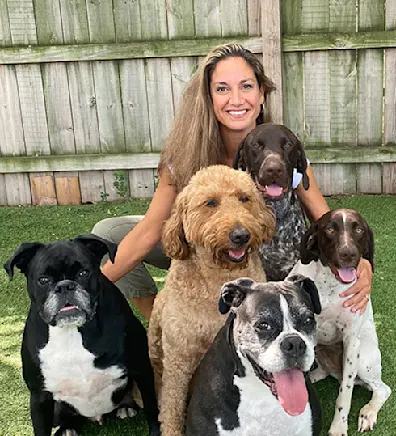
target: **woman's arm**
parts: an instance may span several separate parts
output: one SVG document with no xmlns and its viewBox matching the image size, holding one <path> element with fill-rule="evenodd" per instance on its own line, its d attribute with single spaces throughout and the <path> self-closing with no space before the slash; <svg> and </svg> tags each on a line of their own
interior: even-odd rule
<svg viewBox="0 0 396 436">
<path fill-rule="evenodd" d="M 134 268 L 155 246 L 161 240 L 163 224 L 169 218 L 177 193 L 171 182 L 169 174 L 163 171 L 157 188 L 145 217 L 126 235 L 119 245 L 117 251 L 114 264 L 109 261 L 102 267 L 102 271 L 106 277 L 114 283 Z"/>
<path fill-rule="evenodd" d="M 353 312 L 360 310 L 360 314 L 363 314 L 366 308 L 368 301 L 368 297 L 371 291 L 372 273 L 371 264 L 365 259 L 361 259 L 357 269 L 357 278 L 356 283 L 339 295 L 343 298 L 351 296 L 343 303 L 344 307 L 350 307 Z M 317 221 L 323 214 L 329 211 L 329 208 L 324 197 L 320 191 L 314 176 L 311 166 L 308 166 L 306 173 L 308 174 L 310 186 L 308 190 L 304 189 L 301 182 L 296 189 L 297 194 L 303 205 L 308 217 L 311 222 Z"/>
<path fill-rule="evenodd" d="M 311 166 L 308 165 L 306 173 L 309 178 L 309 189 L 305 190 L 301 182 L 296 189 L 297 194 L 311 223 L 316 221 L 324 214 L 330 210 L 319 188 L 317 183 Z"/>
</svg>

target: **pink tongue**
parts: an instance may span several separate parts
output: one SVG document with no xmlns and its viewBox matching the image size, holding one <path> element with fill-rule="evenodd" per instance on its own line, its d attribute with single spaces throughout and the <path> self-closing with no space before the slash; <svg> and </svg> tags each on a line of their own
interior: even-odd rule
<svg viewBox="0 0 396 436">
<path fill-rule="evenodd" d="M 348 283 L 353 281 L 356 277 L 356 270 L 353 268 L 340 268 L 342 269 L 338 269 L 338 274 L 341 280 Z"/>
<path fill-rule="evenodd" d="M 238 259 L 242 258 L 245 254 L 246 250 L 245 248 L 238 248 L 240 249 L 235 249 L 229 250 L 229 255 L 231 258 Z"/>
<path fill-rule="evenodd" d="M 279 401 L 285 412 L 292 416 L 298 415 L 304 412 L 308 401 L 308 393 L 306 387 L 304 375 L 300 369 L 294 368 L 294 369 L 282 371 L 277 373 L 272 373 L 274 380 Z"/>
<path fill-rule="evenodd" d="M 68 311 L 73 309 L 77 309 L 77 306 L 67 306 L 63 307 L 61 310 L 60 308 L 60 312 L 64 311 Z"/>
<path fill-rule="evenodd" d="M 283 191 L 282 187 L 276 184 L 273 184 L 266 186 L 266 194 L 269 196 L 274 197 L 278 197 L 282 195 Z"/>
</svg>

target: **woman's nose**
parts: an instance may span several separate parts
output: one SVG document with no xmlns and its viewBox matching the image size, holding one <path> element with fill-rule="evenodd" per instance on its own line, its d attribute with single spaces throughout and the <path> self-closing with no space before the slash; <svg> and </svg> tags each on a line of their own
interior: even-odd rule
<svg viewBox="0 0 396 436">
<path fill-rule="evenodd" d="M 243 103 L 243 97 L 239 89 L 237 88 L 238 89 L 233 89 L 231 92 L 229 103 L 235 105 L 239 105 Z"/>
</svg>

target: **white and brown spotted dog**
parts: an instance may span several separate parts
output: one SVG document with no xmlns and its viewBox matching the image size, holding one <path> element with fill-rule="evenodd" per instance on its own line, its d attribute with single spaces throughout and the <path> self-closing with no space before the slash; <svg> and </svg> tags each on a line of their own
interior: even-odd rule
<svg viewBox="0 0 396 436">
<path fill-rule="evenodd" d="M 300 258 L 300 245 L 302 237 L 307 229 L 304 211 L 294 190 L 301 181 L 304 189 L 309 189 L 309 178 L 306 173 L 307 162 L 302 144 L 294 134 L 283 125 L 263 124 L 255 128 L 244 140 L 239 146 L 234 162 L 234 167 L 249 172 L 263 196 L 267 205 L 272 209 L 276 219 L 276 228 L 275 235 L 269 243 L 260 245 L 260 256 L 268 280 L 283 280 Z"/>
<path fill-rule="evenodd" d="M 378 340 L 374 323 L 371 300 L 369 300 L 367 308 L 363 315 L 343 307 L 343 300 L 338 296 L 355 282 L 357 265 L 362 257 L 368 259 L 373 267 L 374 244 L 372 231 L 362 217 L 355 211 L 347 209 L 336 209 L 323 215 L 305 234 L 301 244 L 301 259 L 289 274 L 302 274 L 314 280 L 319 292 L 322 308 L 321 314 L 317 316 L 317 340 L 319 345 L 316 354 L 319 367 L 311 373 L 311 378 L 314 382 L 324 378 L 328 375 L 332 375 L 340 380 L 339 394 L 336 402 L 335 413 L 328 436 L 346 436 L 348 428 L 348 416 L 350 409 L 354 384 L 361 384 L 373 392 L 372 399 L 360 411 L 357 429 L 361 432 L 372 430 L 376 424 L 378 412 L 391 393 L 390 389 L 381 379 L 381 355 L 378 345 Z"/>
</svg>

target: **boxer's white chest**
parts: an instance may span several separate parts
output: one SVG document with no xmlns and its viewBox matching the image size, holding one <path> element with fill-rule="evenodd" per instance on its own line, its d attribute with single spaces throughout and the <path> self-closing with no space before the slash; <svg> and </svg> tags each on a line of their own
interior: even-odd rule
<svg viewBox="0 0 396 436">
<path fill-rule="evenodd" d="M 100 419 L 103 414 L 111 412 L 115 406 L 112 400 L 112 392 L 128 383 L 126 378 L 120 379 L 125 371 L 115 365 L 105 369 L 99 369 L 94 366 L 95 355 L 83 347 L 81 335 L 76 327 L 53 327 L 49 326 L 49 340 L 47 344 L 39 353 L 41 364 L 41 369 L 44 379 L 44 388 L 53 394 L 54 400 L 63 401 L 71 405 L 82 415 L 94 419 Z"/>
</svg>

